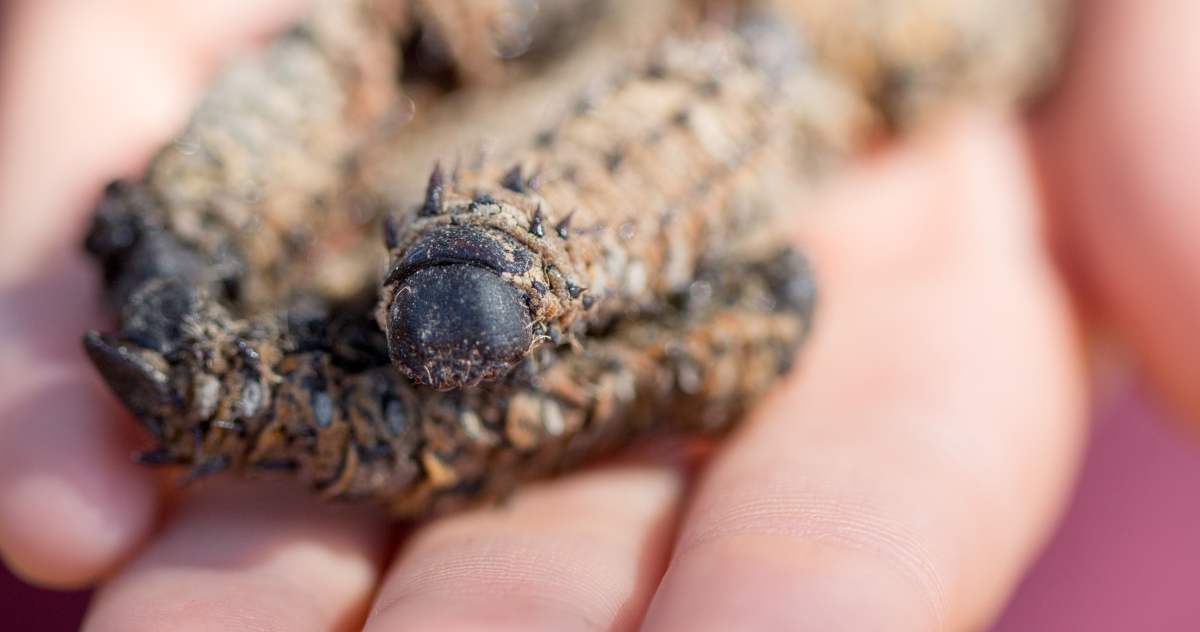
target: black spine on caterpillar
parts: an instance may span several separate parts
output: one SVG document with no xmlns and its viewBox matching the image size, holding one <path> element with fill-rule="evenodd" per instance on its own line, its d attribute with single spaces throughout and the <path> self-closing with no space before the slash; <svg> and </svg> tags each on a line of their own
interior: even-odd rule
<svg viewBox="0 0 1200 632">
<path fill-rule="evenodd" d="M 412 212 L 395 219 L 390 246 L 392 261 L 377 313 L 396 367 L 416 382 L 438 389 L 460 388 L 499 378 L 545 341 L 579 344 L 589 331 L 631 314 L 659 312 L 665 299 L 693 280 L 700 258 L 725 251 L 733 236 L 771 224 L 745 207 L 779 206 L 760 192 L 763 174 L 789 173 L 795 148 L 789 145 L 792 108 L 781 103 L 780 67 L 763 68 L 749 46 L 730 33 L 712 33 L 663 45 L 642 73 L 625 73 L 559 124 L 552 135 L 543 135 L 505 162 L 459 167 L 451 179 L 435 168 L 424 201 Z"/>
<path fill-rule="evenodd" d="M 229 469 L 247 475 L 285 472 L 332 499 L 375 501 L 405 518 L 506 495 L 520 481 L 545 475 L 608 451 L 651 429 L 721 431 L 741 416 L 750 403 L 790 368 L 796 348 L 807 333 L 813 302 L 812 279 L 802 259 L 787 249 L 755 261 L 717 262 L 701 271 L 694 283 L 703 285 L 675 298 L 671 312 L 621 323 L 609 336 L 587 340 L 583 353 L 565 354 L 551 365 L 478 388 L 444 392 L 415 386 L 385 364 L 387 356 L 352 367 L 333 345 L 345 332 L 311 331 L 303 320 L 284 315 L 239 321 L 195 288 L 166 279 L 149 283 L 138 300 L 163 307 L 161 319 L 129 322 L 119 335 L 88 334 L 85 346 L 104 377 L 155 438 L 158 446 L 142 456 L 143 463 L 187 465 L 187 481 Z"/>
</svg>

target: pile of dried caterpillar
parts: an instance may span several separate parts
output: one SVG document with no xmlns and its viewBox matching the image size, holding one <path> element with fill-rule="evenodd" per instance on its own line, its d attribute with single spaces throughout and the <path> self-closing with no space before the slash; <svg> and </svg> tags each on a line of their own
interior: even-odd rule
<svg viewBox="0 0 1200 632">
<path fill-rule="evenodd" d="M 228 469 L 244 473 L 286 471 L 329 497 L 379 501 L 399 516 L 415 516 L 503 495 L 521 480 L 545 475 L 621 445 L 652 429 L 723 431 L 788 368 L 810 325 L 814 291 L 807 265 L 781 238 L 779 218 L 804 205 L 805 180 L 841 160 L 874 118 L 858 98 L 805 62 L 796 41 L 762 22 L 744 21 L 744 37 L 725 29 L 700 29 L 656 47 L 648 62 L 608 71 L 559 122 L 500 156 L 473 156 L 436 170 L 414 211 L 393 217 L 378 238 L 371 227 L 380 207 L 398 208 L 378 174 L 355 163 L 402 155 L 406 148 L 367 142 L 393 112 L 396 86 L 353 64 L 362 60 L 300 28 L 281 39 L 241 82 L 231 70 L 174 147 L 158 157 L 143 183 L 113 185 L 102 204 L 88 246 L 104 266 L 109 293 L 122 312 L 118 335 L 89 334 L 84 342 L 99 371 L 160 444 L 143 461 L 189 465 L 189 479 Z M 375 239 L 387 243 L 391 261 L 384 269 L 382 250 L 364 247 Z M 275 87 L 259 93 L 248 84 L 265 80 Z"/>
</svg>

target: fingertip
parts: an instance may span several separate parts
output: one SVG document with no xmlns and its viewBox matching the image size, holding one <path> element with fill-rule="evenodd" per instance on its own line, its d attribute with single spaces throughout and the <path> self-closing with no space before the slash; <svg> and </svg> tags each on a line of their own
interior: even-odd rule
<svg viewBox="0 0 1200 632">
<path fill-rule="evenodd" d="M 61 257 L 39 264 L 41 275 L 16 285 L 0 288 L 0 453 L 0 554 L 14 569 L 34 583 L 63 587 L 86 583 L 109 572 L 153 529 L 159 509 L 160 490 L 154 472 L 135 465 L 129 457 L 137 442 L 134 424 L 118 411 L 117 404 L 86 361 L 78 337 L 88 323 L 95 322 L 95 289 L 80 257 Z"/>
<path fill-rule="evenodd" d="M 127 456 L 133 451 L 126 435 L 105 412 L 113 410 L 93 378 L 69 374 L 37 375 L 16 386 L 22 394 L 5 405 L 5 422 L 0 428 L 0 555 L 12 570 L 30 583 L 57 588 L 80 587 L 109 574 L 154 528 L 159 508 L 159 489 L 153 473 L 136 465 Z"/>
<path fill-rule="evenodd" d="M 641 616 L 660 576 L 683 482 L 675 469 L 655 466 L 613 465 L 524 488 L 507 506 L 474 510 L 427 525 L 408 541 L 380 590 L 365 630 L 578 630 L 634 628 Z"/>
<path fill-rule="evenodd" d="M 78 492 L 56 481 L 27 481 L 20 490 L 9 490 L 6 502 L 0 504 L 0 519 L 6 522 L 0 530 L 0 555 L 9 569 L 29 584 L 56 589 L 74 589 L 88 586 L 109 575 L 148 533 L 153 525 L 154 511 L 148 511 L 146 504 L 98 510 L 95 501 L 79 497 Z M 37 504 L 37 520 L 29 519 L 28 507 Z"/>
<path fill-rule="evenodd" d="M 295 632 L 358 629 L 379 578 L 380 569 L 389 541 L 390 528 L 376 511 L 326 504 L 290 481 L 258 482 L 217 478 L 189 489 L 161 533 L 133 561 L 97 592 L 82 628 L 89 631 L 217 630 L 240 631 L 285 630 Z"/>
<path fill-rule="evenodd" d="M 1200 318 L 1200 251 L 1194 244 L 1200 229 L 1200 180 L 1194 176 L 1200 145 L 1200 87 L 1187 79 L 1200 73 L 1200 44 L 1191 27 L 1200 19 L 1200 5 L 1184 2 L 1084 2 L 1079 35 L 1063 84 L 1033 119 L 1036 154 L 1066 272 L 1090 308 L 1129 347 L 1162 399 L 1192 421 L 1200 421 L 1200 339 L 1195 334 L 1195 324 Z"/>
</svg>

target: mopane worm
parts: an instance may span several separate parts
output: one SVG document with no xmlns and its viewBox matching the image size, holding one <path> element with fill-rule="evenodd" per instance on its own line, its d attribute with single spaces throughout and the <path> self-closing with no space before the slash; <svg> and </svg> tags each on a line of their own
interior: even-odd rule
<svg viewBox="0 0 1200 632">
<path fill-rule="evenodd" d="M 88 333 L 83 344 L 99 371 L 157 442 L 141 461 L 184 466 L 189 480 L 224 471 L 289 474 L 328 498 L 376 501 L 403 518 L 424 515 L 506 495 L 521 481 L 554 473 L 653 431 L 719 432 L 730 427 L 790 366 L 811 325 L 816 291 L 809 266 L 785 239 L 788 218 L 805 209 L 811 181 L 842 161 L 884 120 L 895 123 L 934 98 L 879 99 L 878 86 L 811 36 L 845 27 L 799 13 L 807 40 L 748 12 L 733 23 L 683 27 L 634 63 L 596 61 L 593 82 L 561 114 L 529 113 L 545 124 L 524 142 L 446 157 L 436 166 L 403 162 L 406 146 L 374 142 L 403 110 L 397 35 L 411 32 L 421 3 L 324 3 L 309 21 L 277 39 L 267 52 L 223 74 L 180 138 L 160 153 L 143 181 L 110 186 L 88 238 L 122 322 L 116 334 Z M 395 206 L 381 161 L 429 174 L 423 197 Z M 917 55 L 905 62 L 915 72 L 947 77 L 919 93 L 950 98 L 959 91 L 951 70 Z M 491 100 L 523 89 L 519 85 L 478 91 L 479 119 Z M 1032 72 L 1000 76 L 1005 94 L 1022 93 Z M 927 16 L 938 24 L 957 24 L 949 12 Z M 479 11 L 517 0 L 470 4 Z M 881 60 L 900 55 L 881 43 Z M 867 41 L 890 41 L 866 28 Z M 965 47 L 986 56 L 998 48 Z"/>
</svg>

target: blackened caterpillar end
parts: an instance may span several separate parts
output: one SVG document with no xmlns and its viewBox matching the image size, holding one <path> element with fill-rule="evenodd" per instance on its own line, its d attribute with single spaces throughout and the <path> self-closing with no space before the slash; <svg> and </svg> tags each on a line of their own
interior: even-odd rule
<svg viewBox="0 0 1200 632">
<path fill-rule="evenodd" d="M 418 269 L 399 282 L 387 314 L 387 334 L 389 354 L 399 369 L 416 382 L 441 390 L 470 386 L 501 376 L 522 359 L 532 345 L 530 316 L 521 292 L 494 272 L 471 264 L 456 263 Z"/>
<path fill-rule="evenodd" d="M 519 274 L 531 268 L 533 256 L 526 248 L 500 232 L 474 226 L 447 225 L 431 231 L 408 249 L 389 276 L 383 323 L 387 338 L 389 355 L 396 367 L 414 382 L 440 390 L 467 387 L 502 376 L 523 359 L 533 346 L 532 319 L 525 295 L 506 278 L 505 274 Z"/>
</svg>

